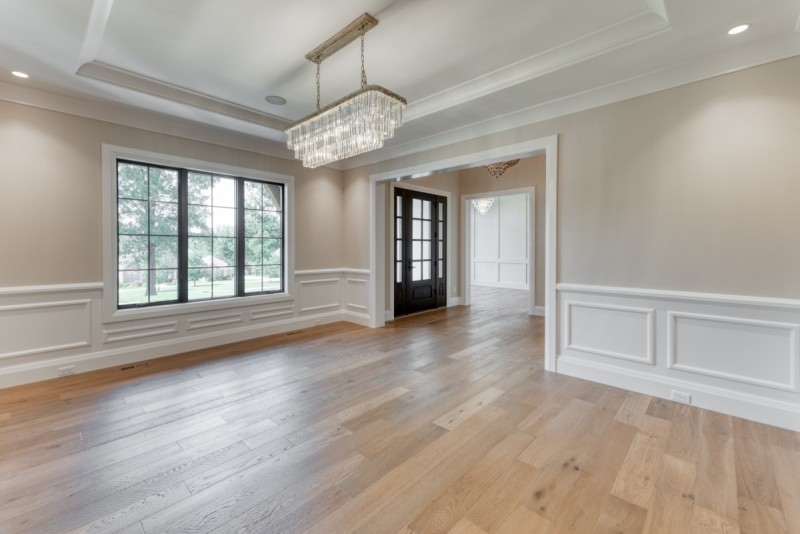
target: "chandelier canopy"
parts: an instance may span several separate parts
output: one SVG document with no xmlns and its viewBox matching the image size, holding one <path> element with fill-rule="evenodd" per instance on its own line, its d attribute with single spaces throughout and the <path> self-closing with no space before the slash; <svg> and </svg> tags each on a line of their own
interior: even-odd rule
<svg viewBox="0 0 800 534">
<path fill-rule="evenodd" d="M 305 56 L 317 65 L 317 111 L 286 128 L 287 147 L 294 150 L 296 157 L 302 160 L 304 167 L 313 168 L 383 147 L 384 140 L 393 137 L 395 128 L 402 125 L 402 110 L 407 103 L 404 98 L 389 90 L 377 85 L 367 85 L 364 61 L 364 34 L 378 23 L 377 19 L 366 13 Z M 360 36 L 361 42 L 361 88 L 324 108 L 320 107 L 320 68 L 323 60 Z"/>
</svg>

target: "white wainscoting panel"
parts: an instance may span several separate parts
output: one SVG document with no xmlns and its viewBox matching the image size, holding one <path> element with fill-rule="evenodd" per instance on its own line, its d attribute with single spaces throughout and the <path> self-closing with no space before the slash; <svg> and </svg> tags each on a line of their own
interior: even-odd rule
<svg viewBox="0 0 800 534">
<path fill-rule="evenodd" d="M 568 351 L 575 351 L 608 357 L 633 361 L 653 365 L 655 361 L 653 327 L 655 311 L 651 308 L 643 308 L 572 301 L 565 301 L 565 338 L 564 348 Z"/>
<path fill-rule="evenodd" d="M 798 358 L 797 343 L 799 324 L 794 324 L 701 314 L 668 312 L 668 364 L 670 368 L 765 386 L 797 391 L 797 378 L 796 367 Z"/>
<path fill-rule="evenodd" d="M 557 287 L 560 314 L 558 346 L 557 372 L 592 380 L 664 398 L 670 398 L 673 391 L 690 394 L 694 405 L 741 417 L 800 431 L 800 354 L 798 344 L 800 329 L 800 301 L 742 296 L 582 285 L 561 283 Z"/>
<path fill-rule="evenodd" d="M 366 312 L 367 311 L 368 293 L 368 284 L 366 279 L 348 277 L 344 279 L 345 281 L 345 305 L 350 309 Z"/>
<path fill-rule="evenodd" d="M 314 326 L 337 321 L 348 321 L 363 325 L 369 325 L 368 301 L 369 271 L 339 268 L 310 271 L 297 271 L 288 283 L 294 299 L 281 298 L 267 304 L 263 300 L 226 299 L 216 308 L 200 312 L 190 306 L 185 313 L 176 313 L 174 309 L 152 317 L 134 317 L 104 322 L 103 284 L 98 283 L 0 288 L 0 388 L 57 377 L 59 368 L 67 365 L 74 366 L 76 373 L 124 365 L 135 362 Z"/>
<path fill-rule="evenodd" d="M 304 313 L 338 308 L 341 306 L 340 299 L 340 278 L 328 278 L 313 280 L 303 280 L 298 282 L 299 290 L 299 299 L 300 305 L 299 312 Z"/>
<path fill-rule="evenodd" d="M 91 334 L 92 316 L 90 299 L 80 299 L 0 306 L 0 359 L 7 359 L 79 348 L 91 346 Z"/>
</svg>

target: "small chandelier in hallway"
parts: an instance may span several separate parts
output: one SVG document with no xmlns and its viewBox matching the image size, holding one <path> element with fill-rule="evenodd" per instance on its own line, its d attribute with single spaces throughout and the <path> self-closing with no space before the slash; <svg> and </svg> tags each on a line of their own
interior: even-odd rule
<svg viewBox="0 0 800 534">
<path fill-rule="evenodd" d="M 481 215 L 486 215 L 492 206 L 495 200 L 493 197 L 488 197 L 486 198 L 473 199 L 472 203 L 477 212 Z"/>
</svg>

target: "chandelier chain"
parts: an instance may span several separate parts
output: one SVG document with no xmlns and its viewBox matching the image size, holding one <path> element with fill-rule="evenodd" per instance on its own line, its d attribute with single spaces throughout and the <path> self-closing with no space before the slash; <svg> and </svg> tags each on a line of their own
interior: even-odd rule
<svg viewBox="0 0 800 534">
<path fill-rule="evenodd" d="M 321 61 L 317 61 L 316 78 L 316 94 L 317 98 L 316 101 L 317 111 L 321 110 L 320 89 L 320 79 Z"/>
<path fill-rule="evenodd" d="M 367 78 L 365 68 L 365 43 L 364 45 L 365 38 L 365 34 L 362 28 L 361 37 L 361 87 L 367 86 Z"/>
</svg>

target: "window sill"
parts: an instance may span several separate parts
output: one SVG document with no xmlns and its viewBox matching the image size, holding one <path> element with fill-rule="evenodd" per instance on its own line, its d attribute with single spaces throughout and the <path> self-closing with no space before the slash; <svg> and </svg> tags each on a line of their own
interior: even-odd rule
<svg viewBox="0 0 800 534">
<path fill-rule="evenodd" d="M 246 297 L 235 297 L 224 299 L 175 304 L 168 304 L 157 306 L 139 308 L 117 309 L 104 317 L 104 323 L 110 323 L 181 315 L 237 308 L 245 308 L 282 302 L 294 301 L 294 297 L 289 293 L 284 293 Z"/>
</svg>

